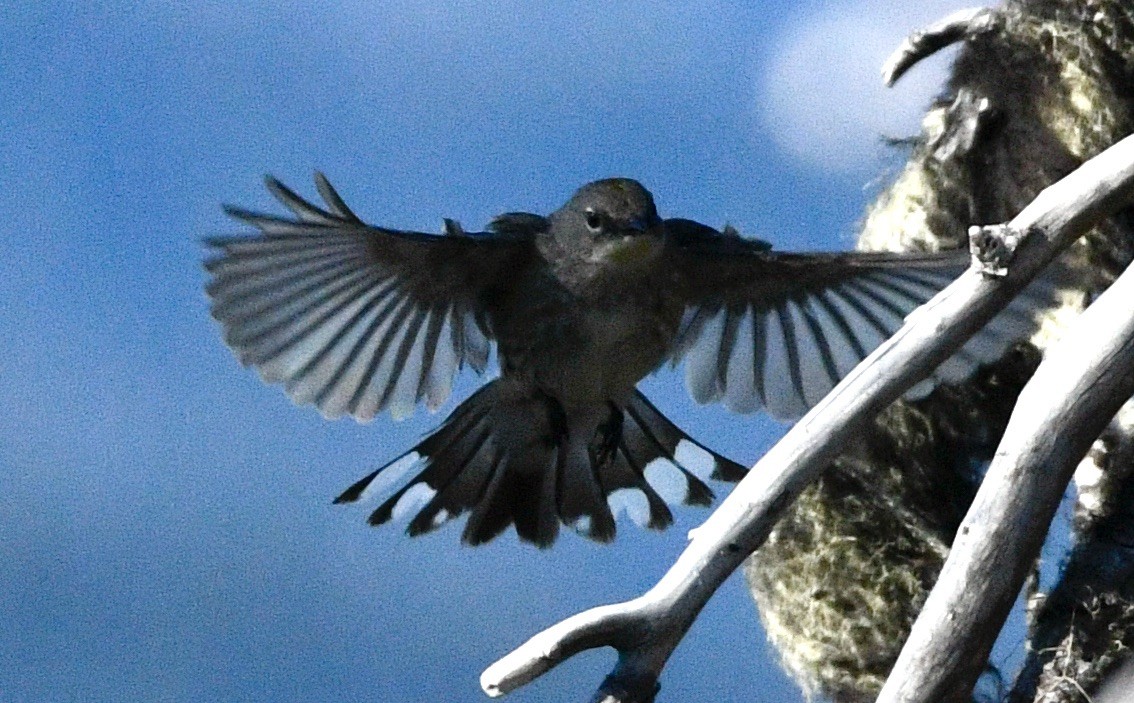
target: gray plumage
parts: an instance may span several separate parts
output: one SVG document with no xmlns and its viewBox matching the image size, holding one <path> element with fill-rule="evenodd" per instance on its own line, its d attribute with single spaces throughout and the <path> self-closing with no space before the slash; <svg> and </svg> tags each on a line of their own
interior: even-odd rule
<svg viewBox="0 0 1134 703">
<path fill-rule="evenodd" d="M 350 487 L 335 502 L 382 497 L 371 524 L 410 514 L 409 533 L 423 533 L 469 511 L 463 540 L 481 544 L 515 523 L 519 537 L 544 547 L 554 541 L 561 523 L 602 542 L 614 537 L 616 512 L 626 511 L 638 523 L 659 529 L 673 521 L 666 502 L 708 504 L 713 496 L 704 479 L 739 480 L 745 469 L 690 439 L 635 390 L 639 380 L 666 362 L 684 361 L 689 391 L 698 402 L 720 401 L 742 413 L 763 407 L 779 418 L 797 417 L 821 399 L 859 361 L 900 326 L 904 317 L 963 271 L 969 261 L 965 252 L 796 254 L 773 252 L 769 244 L 682 219 L 659 219 L 651 193 L 630 179 L 608 179 L 588 184 L 548 218 L 523 212 L 501 215 L 482 233 L 469 233 L 449 220 L 441 236 L 371 227 L 357 217 L 322 175 L 315 176 L 324 207 L 312 204 L 270 177 L 267 187 L 292 213 L 282 218 L 228 207 L 229 214 L 259 229 L 258 236 L 209 239 L 216 255 L 207 261 L 212 312 L 241 362 L 255 367 L 265 381 L 280 383 L 297 403 L 312 403 L 329 418 L 348 414 L 365 421 L 386 410 L 396 418 L 411 414 L 420 401 L 433 410 L 448 398 L 455 374 L 465 365 L 483 374 L 494 344 L 501 374 L 460 405 L 439 429 L 410 451 Z M 941 380 L 958 381 L 1024 333 L 1032 322 L 1023 303 L 1011 309 L 937 372 Z"/>
</svg>

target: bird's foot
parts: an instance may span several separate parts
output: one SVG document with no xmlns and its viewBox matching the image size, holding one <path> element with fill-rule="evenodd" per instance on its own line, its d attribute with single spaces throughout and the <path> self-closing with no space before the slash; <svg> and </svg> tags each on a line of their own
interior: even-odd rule
<svg viewBox="0 0 1134 703">
<path fill-rule="evenodd" d="M 624 417 L 622 409 L 610 403 L 610 413 L 607 419 L 597 427 L 589 447 L 592 464 L 597 467 L 605 466 L 612 461 L 621 441 Z"/>
</svg>

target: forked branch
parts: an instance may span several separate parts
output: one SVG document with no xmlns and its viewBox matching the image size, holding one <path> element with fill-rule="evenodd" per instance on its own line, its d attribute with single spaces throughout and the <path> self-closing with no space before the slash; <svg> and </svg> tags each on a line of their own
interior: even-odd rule
<svg viewBox="0 0 1134 703">
<path fill-rule="evenodd" d="M 1129 269 L 1078 318 L 1058 343 L 1047 350 L 1045 358 L 1021 393 L 994 458 L 969 511 L 961 525 L 949 557 L 878 699 L 880 703 L 942 703 L 970 701 L 976 680 L 985 667 L 990 650 L 1041 549 L 1051 521 L 1080 459 L 1126 400 L 1134 393 L 1134 319 L 1129 302 L 1134 298 L 1134 269 Z"/>
<path fill-rule="evenodd" d="M 1097 221 L 1126 205 L 1134 194 L 1134 138 L 1129 136 L 1047 189 L 1007 225 L 1009 233 L 1025 233 L 1004 276 L 988 276 L 973 268 L 909 317 L 904 326 L 857 367 L 773 447 L 698 530 L 676 562 L 655 586 L 638 599 L 585 611 L 541 633 L 488 668 L 480 679 L 488 695 L 499 696 L 536 678 L 579 651 L 608 645 L 619 651 L 619 662 L 596 696 L 596 701 L 652 701 L 664 663 L 713 593 L 750 553 L 761 545 L 782 513 L 874 416 L 962 346 L 969 337 L 1005 306 L 1047 263 Z"/>
</svg>

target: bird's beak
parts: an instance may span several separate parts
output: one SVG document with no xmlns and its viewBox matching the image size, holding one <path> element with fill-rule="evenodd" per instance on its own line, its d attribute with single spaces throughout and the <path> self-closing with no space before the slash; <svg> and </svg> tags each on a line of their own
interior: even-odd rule
<svg viewBox="0 0 1134 703">
<path fill-rule="evenodd" d="M 649 227 L 649 223 L 643 218 L 636 218 L 631 220 L 627 224 L 627 229 L 636 234 L 642 234 L 646 232 Z"/>
<path fill-rule="evenodd" d="M 619 235 L 625 237 L 635 237 L 646 234 L 657 233 L 662 226 L 663 228 L 663 223 L 658 217 L 638 217 L 630 220 L 624 223 L 620 230 Z"/>
</svg>

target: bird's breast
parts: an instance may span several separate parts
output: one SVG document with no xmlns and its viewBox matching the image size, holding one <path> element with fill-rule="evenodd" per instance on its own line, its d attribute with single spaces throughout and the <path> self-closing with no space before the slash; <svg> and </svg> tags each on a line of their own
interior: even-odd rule
<svg viewBox="0 0 1134 703">
<path fill-rule="evenodd" d="M 641 379 L 664 361 L 674 338 L 680 318 L 680 309 L 668 301 L 659 289 L 645 288 L 591 298 L 583 298 L 570 295 L 532 305 L 534 312 L 507 334 L 509 341 L 501 340 L 501 352 L 505 373 L 527 376 L 533 383 L 569 406 L 623 401 Z"/>
</svg>

